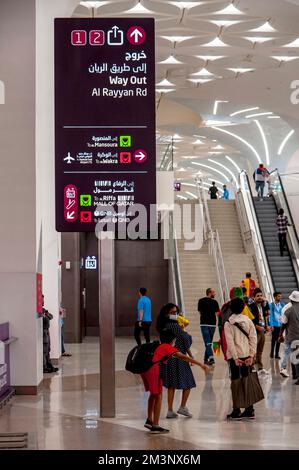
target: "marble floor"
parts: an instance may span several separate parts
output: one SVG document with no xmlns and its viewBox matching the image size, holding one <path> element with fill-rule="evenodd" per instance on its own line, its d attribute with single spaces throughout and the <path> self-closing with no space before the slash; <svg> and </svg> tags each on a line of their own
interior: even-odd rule
<svg viewBox="0 0 299 470">
<path fill-rule="evenodd" d="M 166 393 L 164 397 L 161 424 L 170 429 L 169 435 L 150 435 L 143 427 L 146 414 L 147 398 L 138 377 L 124 371 L 124 363 L 128 350 L 135 345 L 131 338 L 118 338 L 116 342 L 116 397 L 117 415 L 115 419 L 100 419 L 99 414 L 99 356 L 97 338 L 87 338 L 82 345 L 69 344 L 66 349 L 72 353 L 72 357 L 62 359 L 59 373 L 45 376 L 43 387 L 38 396 L 16 396 L 0 412 L 0 432 L 28 432 L 35 435 L 39 449 L 119 449 L 162 449 L 195 450 L 210 449 L 299 449 L 299 386 L 295 386 L 292 379 L 282 379 L 279 374 L 279 362 L 269 358 L 269 338 L 264 352 L 265 366 L 271 373 L 262 383 L 266 399 L 256 406 L 256 421 L 227 422 L 225 418 L 231 406 L 230 385 L 226 363 L 221 358 L 217 358 L 214 371 L 207 378 L 197 366 L 193 369 L 198 387 L 192 391 L 189 402 L 189 408 L 193 415 L 192 419 L 180 417 L 174 420 L 166 420 Z M 193 347 L 194 355 L 200 358 L 203 352 L 202 340 L 197 339 Z M 180 392 L 176 392 L 176 406 L 179 406 Z"/>
</svg>

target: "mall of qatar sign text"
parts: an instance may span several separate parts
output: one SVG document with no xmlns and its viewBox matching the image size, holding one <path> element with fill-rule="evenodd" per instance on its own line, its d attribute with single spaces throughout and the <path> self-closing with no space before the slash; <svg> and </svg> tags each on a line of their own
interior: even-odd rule
<svg viewBox="0 0 299 470">
<path fill-rule="evenodd" d="M 55 144 L 56 166 L 56 229 L 60 232 L 71 232 L 94 231 L 96 226 L 103 217 L 117 228 L 120 222 L 129 223 L 134 216 L 130 211 L 130 207 L 140 204 L 147 208 L 156 204 L 155 110 L 155 79 L 154 20 L 141 18 L 101 18 L 83 19 L 55 19 Z M 97 206 L 108 208 L 106 214 L 99 213 Z"/>
</svg>

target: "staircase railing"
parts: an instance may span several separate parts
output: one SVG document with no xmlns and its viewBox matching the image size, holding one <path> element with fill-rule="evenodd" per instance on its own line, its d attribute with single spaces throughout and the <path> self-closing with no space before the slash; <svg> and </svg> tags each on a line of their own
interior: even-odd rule
<svg viewBox="0 0 299 470">
<path fill-rule="evenodd" d="M 222 250 L 218 231 L 212 229 L 212 226 L 209 211 L 206 195 L 205 191 L 201 185 L 201 180 L 196 180 L 197 185 L 198 197 L 200 203 L 203 207 L 204 227 L 204 240 L 209 243 L 209 254 L 213 256 L 218 282 L 219 292 L 221 305 L 229 299 L 229 290 L 226 272 L 224 263 Z"/>
<path fill-rule="evenodd" d="M 168 144 L 164 154 L 162 158 L 161 163 L 159 169 L 159 171 L 172 171 L 173 169 L 173 142 L 172 142 Z"/>
<path fill-rule="evenodd" d="M 268 181 L 270 194 L 272 195 L 275 201 L 278 211 L 280 208 L 284 209 L 285 214 L 288 218 L 289 222 L 292 225 L 288 227 L 288 233 L 287 242 L 292 262 L 298 282 L 299 280 L 299 240 L 298 236 L 290 208 L 288 202 L 283 183 L 280 175 L 277 169 L 270 173 L 270 176 Z"/>
<path fill-rule="evenodd" d="M 274 289 L 271 272 L 269 268 L 269 264 L 262 237 L 253 201 L 253 196 L 248 176 L 244 169 L 239 175 L 239 189 L 235 189 L 236 205 L 237 211 L 240 223 L 241 232 L 245 248 L 252 252 L 255 258 L 256 268 L 263 292 L 268 300 L 273 300 L 273 295 Z"/>
<path fill-rule="evenodd" d="M 170 260 L 170 275 L 175 303 L 178 305 L 183 315 L 185 312 L 185 307 L 183 291 L 178 247 L 176 232 L 174 227 L 173 212 L 168 212 L 166 217 L 162 218 L 163 230 L 168 235 L 164 239 L 165 246 L 164 248 L 165 254 L 165 258 Z"/>
</svg>

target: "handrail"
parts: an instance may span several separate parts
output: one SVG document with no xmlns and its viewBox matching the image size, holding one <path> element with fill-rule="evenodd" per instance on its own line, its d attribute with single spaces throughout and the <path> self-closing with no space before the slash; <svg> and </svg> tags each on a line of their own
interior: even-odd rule
<svg viewBox="0 0 299 470">
<path fill-rule="evenodd" d="M 270 185 L 271 183 L 271 179 L 274 178 L 279 182 L 278 188 L 274 183 L 271 192 L 275 202 L 277 209 L 283 208 L 288 218 L 292 225 L 288 227 L 288 235 L 287 242 L 293 266 L 296 274 L 297 280 L 299 280 L 299 240 L 297 231 L 294 222 L 290 209 L 286 195 L 281 177 L 277 169 L 272 171 L 270 175 Z M 278 190 L 280 187 L 281 191 Z"/>
<path fill-rule="evenodd" d="M 216 270 L 218 274 L 218 282 L 220 289 L 220 298 L 222 306 L 229 298 L 229 289 L 226 274 L 224 263 L 219 234 L 217 230 L 212 230 L 210 233 L 210 242 L 211 240 L 210 246 L 211 254 L 213 255 L 215 264 Z"/>
<path fill-rule="evenodd" d="M 200 185 L 202 181 L 201 179 L 197 179 L 195 180 L 197 187 L 198 199 L 200 203 L 201 203 L 203 207 L 204 225 L 204 238 L 206 242 L 209 238 L 209 235 L 212 230 L 212 228 L 210 216 L 207 202 L 204 191 L 201 185 Z"/>
<path fill-rule="evenodd" d="M 183 314 L 185 313 L 185 308 L 183 292 L 181 276 L 180 265 L 176 234 L 174 226 L 173 213 L 169 211 L 168 215 L 170 216 L 165 219 L 168 221 L 169 225 L 167 232 L 169 233 L 169 245 L 168 256 L 166 257 L 170 259 L 172 282 L 174 293 L 175 301 L 178 306 Z M 163 222 L 165 225 L 165 220 Z"/>
<path fill-rule="evenodd" d="M 168 153 L 170 156 L 170 162 L 173 163 L 173 152 L 172 154 L 173 148 L 173 144 L 172 142 L 168 144 L 168 145 L 161 161 L 161 163 L 159 169 L 161 171 L 167 171 L 168 169 L 167 165 L 168 161 Z"/>
<path fill-rule="evenodd" d="M 269 300 L 273 300 L 273 296 L 274 288 L 267 255 L 264 247 L 264 243 L 261 234 L 256 212 L 253 202 L 253 196 L 247 172 L 243 169 L 239 175 L 240 189 L 236 191 L 236 197 L 238 214 L 242 222 L 240 225 L 243 232 L 243 239 L 245 239 L 245 234 L 250 232 L 257 264 L 264 293 Z M 244 211 L 240 206 L 240 197 L 242 200 Z"/>
<path fill-rule="evenodd" d="M 222 250 L 218 231 L 212 229 L 212 226 L 206 197 L 204 192 L 200 184 L 201 180 L 196 179 L 198 194 L 199 202 L 203 205 L 204 225 L 204 229 L 205 241 L 209 241 L 209 254 L 212 255 L 214 260 L 218 281 L 220 297 L 221 304 L 224 304 L 229 298 L 229 290 L 226 272 L 224 263 Z"/>
<path fill-rule="evenodd" d="M 182 282 L 180 266 L 180 262 L 178 248 L 176 234 L 175 229 L 174 231 L 174 242 L 175 252 L 176 268 L 177 272 L 178 288 L 179 297 L 181 312 L 184 316 L 185 314 L 185 306 L 183 292 Z"/>
<path fill-rule="evenodd" d="M 289 205 L 287 197 L 285 191 L 281 176 L 278 171 L 278 169 L 274 170 L 270 173 L 270 184 L 271 182 L 271 176 L 276 174 L 277 179 L 278 177 L 279 185 L 280 189 L 281 187 L 281 192 L 283 196 L 283 202 L 285 206 L 285 208 L 284 209 L 287 214 L 288 219 L 290 220 L 293 227 L 297 242 L 299 245 L 299 239 L 292 214 Z M 274 187 L 272 191 L 271 191 L 274 196 L 279 192 L 274 190 L 277 189 Z M 285 210 L 286 207 L 287 210 Z"/>
</svg>

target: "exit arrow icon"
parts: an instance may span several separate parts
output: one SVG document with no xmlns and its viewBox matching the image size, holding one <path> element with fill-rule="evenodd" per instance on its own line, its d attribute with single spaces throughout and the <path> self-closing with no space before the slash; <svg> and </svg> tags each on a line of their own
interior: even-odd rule
<svg viewBox="0 0 299 470">
<path fill-rule="evenodd" d="M 75 216 L 75 211 L 69 212 L 68 210 L 67 215 L 67 220 L 74 220 Z"/>
<path fill-rule="evenodd" d="M 138 149 L 138 150 L 134 152 L 134 158 L 135 162 L 140 163 L 140 164 L 145 162 L 147 159 L 147 153 L 146 151 L 142 149 Z"/>
<path fill-rule="evenodd" d="M 146 33 L 144 29 L 140 26 L 133 26 L 128 30 L 127 34 L 127 38 L 130 43 L 134 45 L 140 45 L 145 41 L 146 37 Z"/>
<path fill-rule="evenodd" d="M 136 28 L 129 36 L 134 38 L 134 42 L 137 43 L 138 43 L 139 39 L 139 37 L 143 38 L 143 34 L 140 31 L 140 30 Z"/>
</svg>

